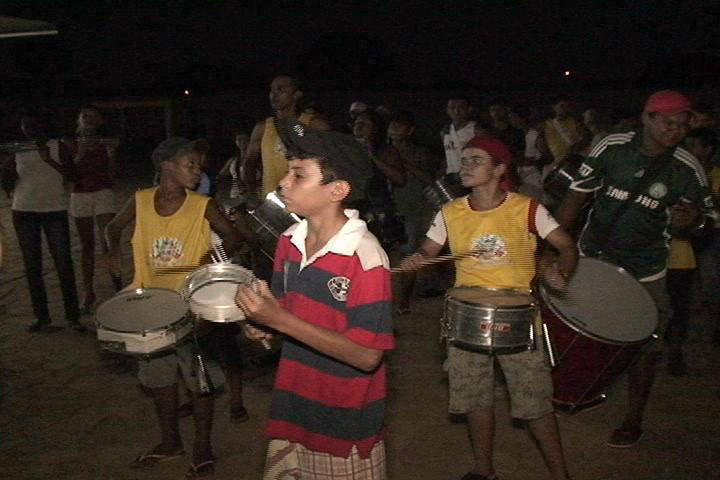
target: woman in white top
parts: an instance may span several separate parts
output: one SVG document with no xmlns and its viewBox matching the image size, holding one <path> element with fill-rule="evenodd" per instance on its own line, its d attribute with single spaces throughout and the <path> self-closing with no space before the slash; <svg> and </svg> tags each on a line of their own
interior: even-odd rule
<svg viewBox="0 0 720 480">
<path fill-rule="evenodd" d="M 58 140 L 46 138 L 46 125 L 34 116 L 27 115 L 22 118 L 21 129 L 28 139 L 36 142 L 38 148 L 19 151 L 14 154 L 13 161 L 17 177 L 12 194 L 12 217 L 24 263 L 35 318 L 28 328 L 31 332 L 45 329 L 51 322 L 42 270 L 42 232 L 44 234 L 59 277 L 63 300 L 66 320 L 72 329 L 81 333 L 85 329 L 79 322 L 78 298 L 71 254 L 68 215 L 69 194 L 66 183 L 72 170 L 71 166 L 59 163 Z"/>
</svg>

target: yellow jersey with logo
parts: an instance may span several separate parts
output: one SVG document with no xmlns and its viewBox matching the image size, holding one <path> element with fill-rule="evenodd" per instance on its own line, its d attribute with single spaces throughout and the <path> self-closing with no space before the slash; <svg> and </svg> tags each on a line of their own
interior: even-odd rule
<svg viewBox="0 0 720 480">
<path fill-rule="evenodd" d="M 262 199 L 269 193 L 275 191 L 280 182 L 288 172 L 288 163 L 286 157 L 286 149 L 280 138 L 274 123 L 274 117 L 268 117 L 265 122 L 264 132 L 261 143 L 261 154 L 263 171 L 262 176 Z M 299 116 L 298 121 L 304 125 L 308 125 L 314 116 L 304 113 Z"/>
<path fill-rule="evenodd" d="M 479 286 L 489 288 L 514 288 L 529 289 L 536 271 L 535 262 L 535 253 L 537 246 L 537 236 L 535 222 L 535 215 L 538 204 L 528 197 L 511 192 L 499 206 L 491 210 L 479 211 L 472 210 L 466 197 L 456 199 L 443 206 L 442 212 L 445 220 L 449 245 L 452 254 L 460 254 L 473 250 L 481 252 L 476 256 L 456 261 L 456 286 Z"/>
<path fill-rule="evenodd" d="M 156 212 L 154 199 L 158 186 L 136 192 L 135 197 L 136 206 L 135 229 L 132 239 L 133 257 L 135 273 L 131 288 L 166 288 L 176 290 L 180 289 L 186 274 L 170 275 L 155 275 L 155 268 L 198 264 L 201 258 L 210 248 L 210 226 L 204 214 L 210 197 L 187 190 L 184 202 L 176 212 L 168 216 L 161 216 Z"/>
</svg>

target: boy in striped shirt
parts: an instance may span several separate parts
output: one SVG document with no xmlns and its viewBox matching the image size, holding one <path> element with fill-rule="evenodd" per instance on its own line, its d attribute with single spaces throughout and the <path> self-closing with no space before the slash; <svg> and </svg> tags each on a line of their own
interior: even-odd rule
<svg viewBox="0 0 720 480">
<path fill-rule="evenodd" d="M 383 357 L 384 351 L 393 348 L 390 275 L 387 255 L 355 211 L 343 209 L 346 203 L 364 197 L 364 187 L 373 172 L 370 161 L 352 137 L 334 132 L 313 131 L 298 123 L 283 121 L 280 125 L 281 137 L 288 148 L 289 172 L 280 183 L 280 192 L 288 210 L 303 216 L 304 220 L 288 229 L 278 240 L 271 288 L 262 281 L 256 290 L 239 287 L 236 300 L 253 321 L 287 336 L 278 369 L 266 432 L 270 439 L 264 479 L 386 479 L 383 427 L 386 388 L 386 373 Z M 254 337 L 268 336 L 263 330 L 253 329 Z"/>
</svg>

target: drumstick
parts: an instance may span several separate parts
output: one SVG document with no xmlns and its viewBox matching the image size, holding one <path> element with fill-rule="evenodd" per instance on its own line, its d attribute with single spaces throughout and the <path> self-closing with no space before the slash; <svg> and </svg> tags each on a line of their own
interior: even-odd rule
<svg viewBox="0 0 720 480">
<path fill-rule="evenodd" d="M 423 256 L 423 258 L 418 260 L 414 265 L 406 267 L 398 266 L 400 267 L 394 267 L 390 269 L 391 273 L 403 273 L 416 271 L 427 266 L 457 260 L 478 256 L 488 251 L 482 248 L 477 248 L 464 253 L 444 255 L 433 257 L 429 257 Z"/>
</svg>

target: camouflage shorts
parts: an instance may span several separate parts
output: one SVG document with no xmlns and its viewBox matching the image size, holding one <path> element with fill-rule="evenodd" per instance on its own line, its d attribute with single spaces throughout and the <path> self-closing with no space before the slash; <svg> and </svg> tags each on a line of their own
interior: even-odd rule
<svg viewBox="0 0 720 480">
<path fill-rule="evenodd" d="M 492 356 L 450 346 L 448 351 L 449 397 L 449 413 L 454 414 L 467 414 L 479 408 L 488 408 L 494 404 L 495 383 L 493 362 L 497 358 L 506 380 L 510 398 L 511 414 L 514 418 L 527 419 L 539 418 L 553 411 L 552 398 L 553 391 L 550 368 L 546 366 L 542 349 L 512 354 Z"/>
</svg>

